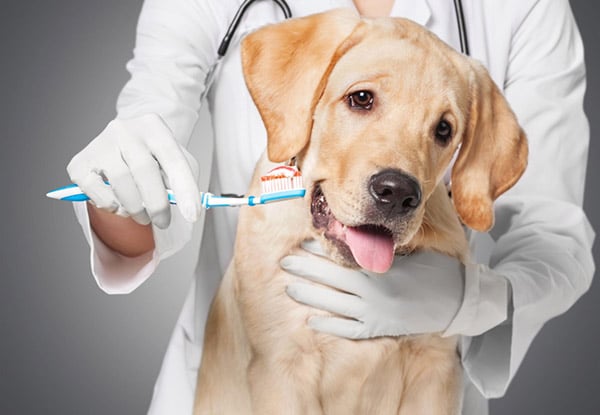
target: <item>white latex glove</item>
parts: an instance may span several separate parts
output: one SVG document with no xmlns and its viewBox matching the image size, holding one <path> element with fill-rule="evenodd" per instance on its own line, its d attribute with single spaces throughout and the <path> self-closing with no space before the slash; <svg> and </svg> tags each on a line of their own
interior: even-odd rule
<svg viewBox="0 0 600 415">
<path fill-rule="evenodd" d="M 177 200 L 177 206 L 186 220 L 192 222 L 197 219 L 201 208 L 199 191 L 196 181 L 198 170 L 197 162 L 175 138 L 168 127 L 157 114 L 150 114 L 128 119 L 116 119 L 110 122 L 105 129 L 80 152 L 73 157 L 66 169 L 73 183 L 77 184 L 95 206 L 114 212 L 122 216 L 130 216 L 139 224 L 147 224 L 151 222 L 160 228 L 166 228 L 170 222 L 170 207 L 166 191 L 167 186 L 171 188 Z M 111 186 L 104 184 L 105 179 Z"/>
<path fill-rule="evenodd" d="M 396 258 L 391 269 L 384 275 L 342 267 L 327 259 L 319 243 L 313 240 L 304 243 L 302 247 L 313 254 L 308 256 L 287 256 L 281 260 L 281 267 L 289 273 L 326 286 L 296 282 L 290 284 L 287 289 L 288 295 L 300 303 L 333 313 L 338 316 L 314 316 L 309 319 L 309 326 L 319 331 L 352 339 L 364 339 L 373 337 L 445 332 L 461 307 L 465 290 L 464 267 L 457 259 L 434 252 L 424 251 L 409 256 Z"/>
</svg>

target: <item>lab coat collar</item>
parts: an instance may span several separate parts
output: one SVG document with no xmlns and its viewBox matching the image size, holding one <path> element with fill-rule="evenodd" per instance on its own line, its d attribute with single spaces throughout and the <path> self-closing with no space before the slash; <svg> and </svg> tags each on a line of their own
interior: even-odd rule
<svg viewBox="0 0 600 415">
<path fill-rule="evenodd" d="M 404 17 L 414 21 L 424 26 L 426 26 L 430 19 L 432 14 L 431 8 L 428 0 L 396 0 L 392 8 L 391 13 L 391 17 Z"/>
<path fill-rule="evenodd" d="M 432 10 L 428 0 L 395 0 L 390 13 L 392 17 L 404 17 L 414 21 L 424 26 L 426 26 L 430 19 L 432 14 Z M 323 11 L 323 3 L 325 0 L 318 0 L 309 1 L 304 0 L 292 3 L 292 11 L 294 16 L 303 16 Z M 342 7 L 355 8 L 352 0 L 330 0 L 325 4 L 332 8 L 337 8 Z"/>
</svg>

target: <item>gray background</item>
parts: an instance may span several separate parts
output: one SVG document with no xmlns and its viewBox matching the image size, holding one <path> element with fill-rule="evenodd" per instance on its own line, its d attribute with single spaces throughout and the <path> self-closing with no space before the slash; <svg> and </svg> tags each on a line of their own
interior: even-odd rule
<svg viewBox="0 0 600 415">
<path fill-rule="evenodd" d="M 69 205 L 44 199 L 45 191 L 67 182 L 64 167 L 72 156 L 113 118 L 115 97 L 128 76 L 123 65 L 131 56 L 136 21 L 142 1 L 105 0 L 99 1 L 70 0 L 50 1 L 3 0 L 0 10 L 0 128 L 2 144 L 0 166 L 6 194 L 0 204 L 0 414 L 142 414 L 146 410 L 167 343 L 189 284 L 197 241 L 180 254 L 162 264 L 157 275 L 129 296 L 107 296 L 98 289 L 89 272 L 88 249 Z M 600 289 L 597 280 L 590 291 L 566 314 L 548 323 L 533 345 L 505 398 L 492 402 L 492 414 L 600 414 Z M 599 174 L 598 113 L 600 106 L 600 39 L 598 27 L 600 5 L 593 1 L 577 0 L 571 1 L 586 45 L 589 82 L 586 106 L 591 123 L 592 137 L 585 207 L 596 229 L 600 229 L 600 202 L 595 179 Z M 598 258 L 598 243 L 594 251 Z"/>
</svg>

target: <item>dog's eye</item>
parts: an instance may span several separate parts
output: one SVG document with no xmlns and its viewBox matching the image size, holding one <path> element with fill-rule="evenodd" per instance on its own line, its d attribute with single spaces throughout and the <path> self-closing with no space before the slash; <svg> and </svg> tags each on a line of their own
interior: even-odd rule
<svg viewBox="0 0 600 415">
<path fill-rule="evenodd" d="M 364 110 L 371 110 L 373 105 L 374 99 L 373 94 L 369 91 L 364 90 L 360 90 L 349 95 L 347 98 L 348 105 L 353 109 Z"/>
<path fill-rule="evenodd" d="M 452 137 L 452 127 L 449 122 L 445 120 L 441 120 L 438 124 L 435 131 L 435 137 L 437 142 L 441 145 L 447 145 Z"/>
</svg>

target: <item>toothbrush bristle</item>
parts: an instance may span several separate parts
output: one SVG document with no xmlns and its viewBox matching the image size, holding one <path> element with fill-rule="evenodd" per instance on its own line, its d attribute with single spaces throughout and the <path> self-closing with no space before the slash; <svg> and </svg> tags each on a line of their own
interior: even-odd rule
<svg viewBox="0 0 600 415">
<path fill-rule="evenodd" d="M 269 180 L 265 180 L 261 182 L 262 186 L 262 193 L 270 193 L 288 190 L 300 189 L 303 188 L 303 181 L 301 175 L 300 177 L 282 178 L 273 179 Z"/>
<path fill-rule="evenodd" d="M 270 193 L 303 188 L 303 182 L 301 173 L 296 167 L 290 166 L 278 166 L 267 173 L 266 175 L 261 177 L 262 193 Z"/>
</svg>

